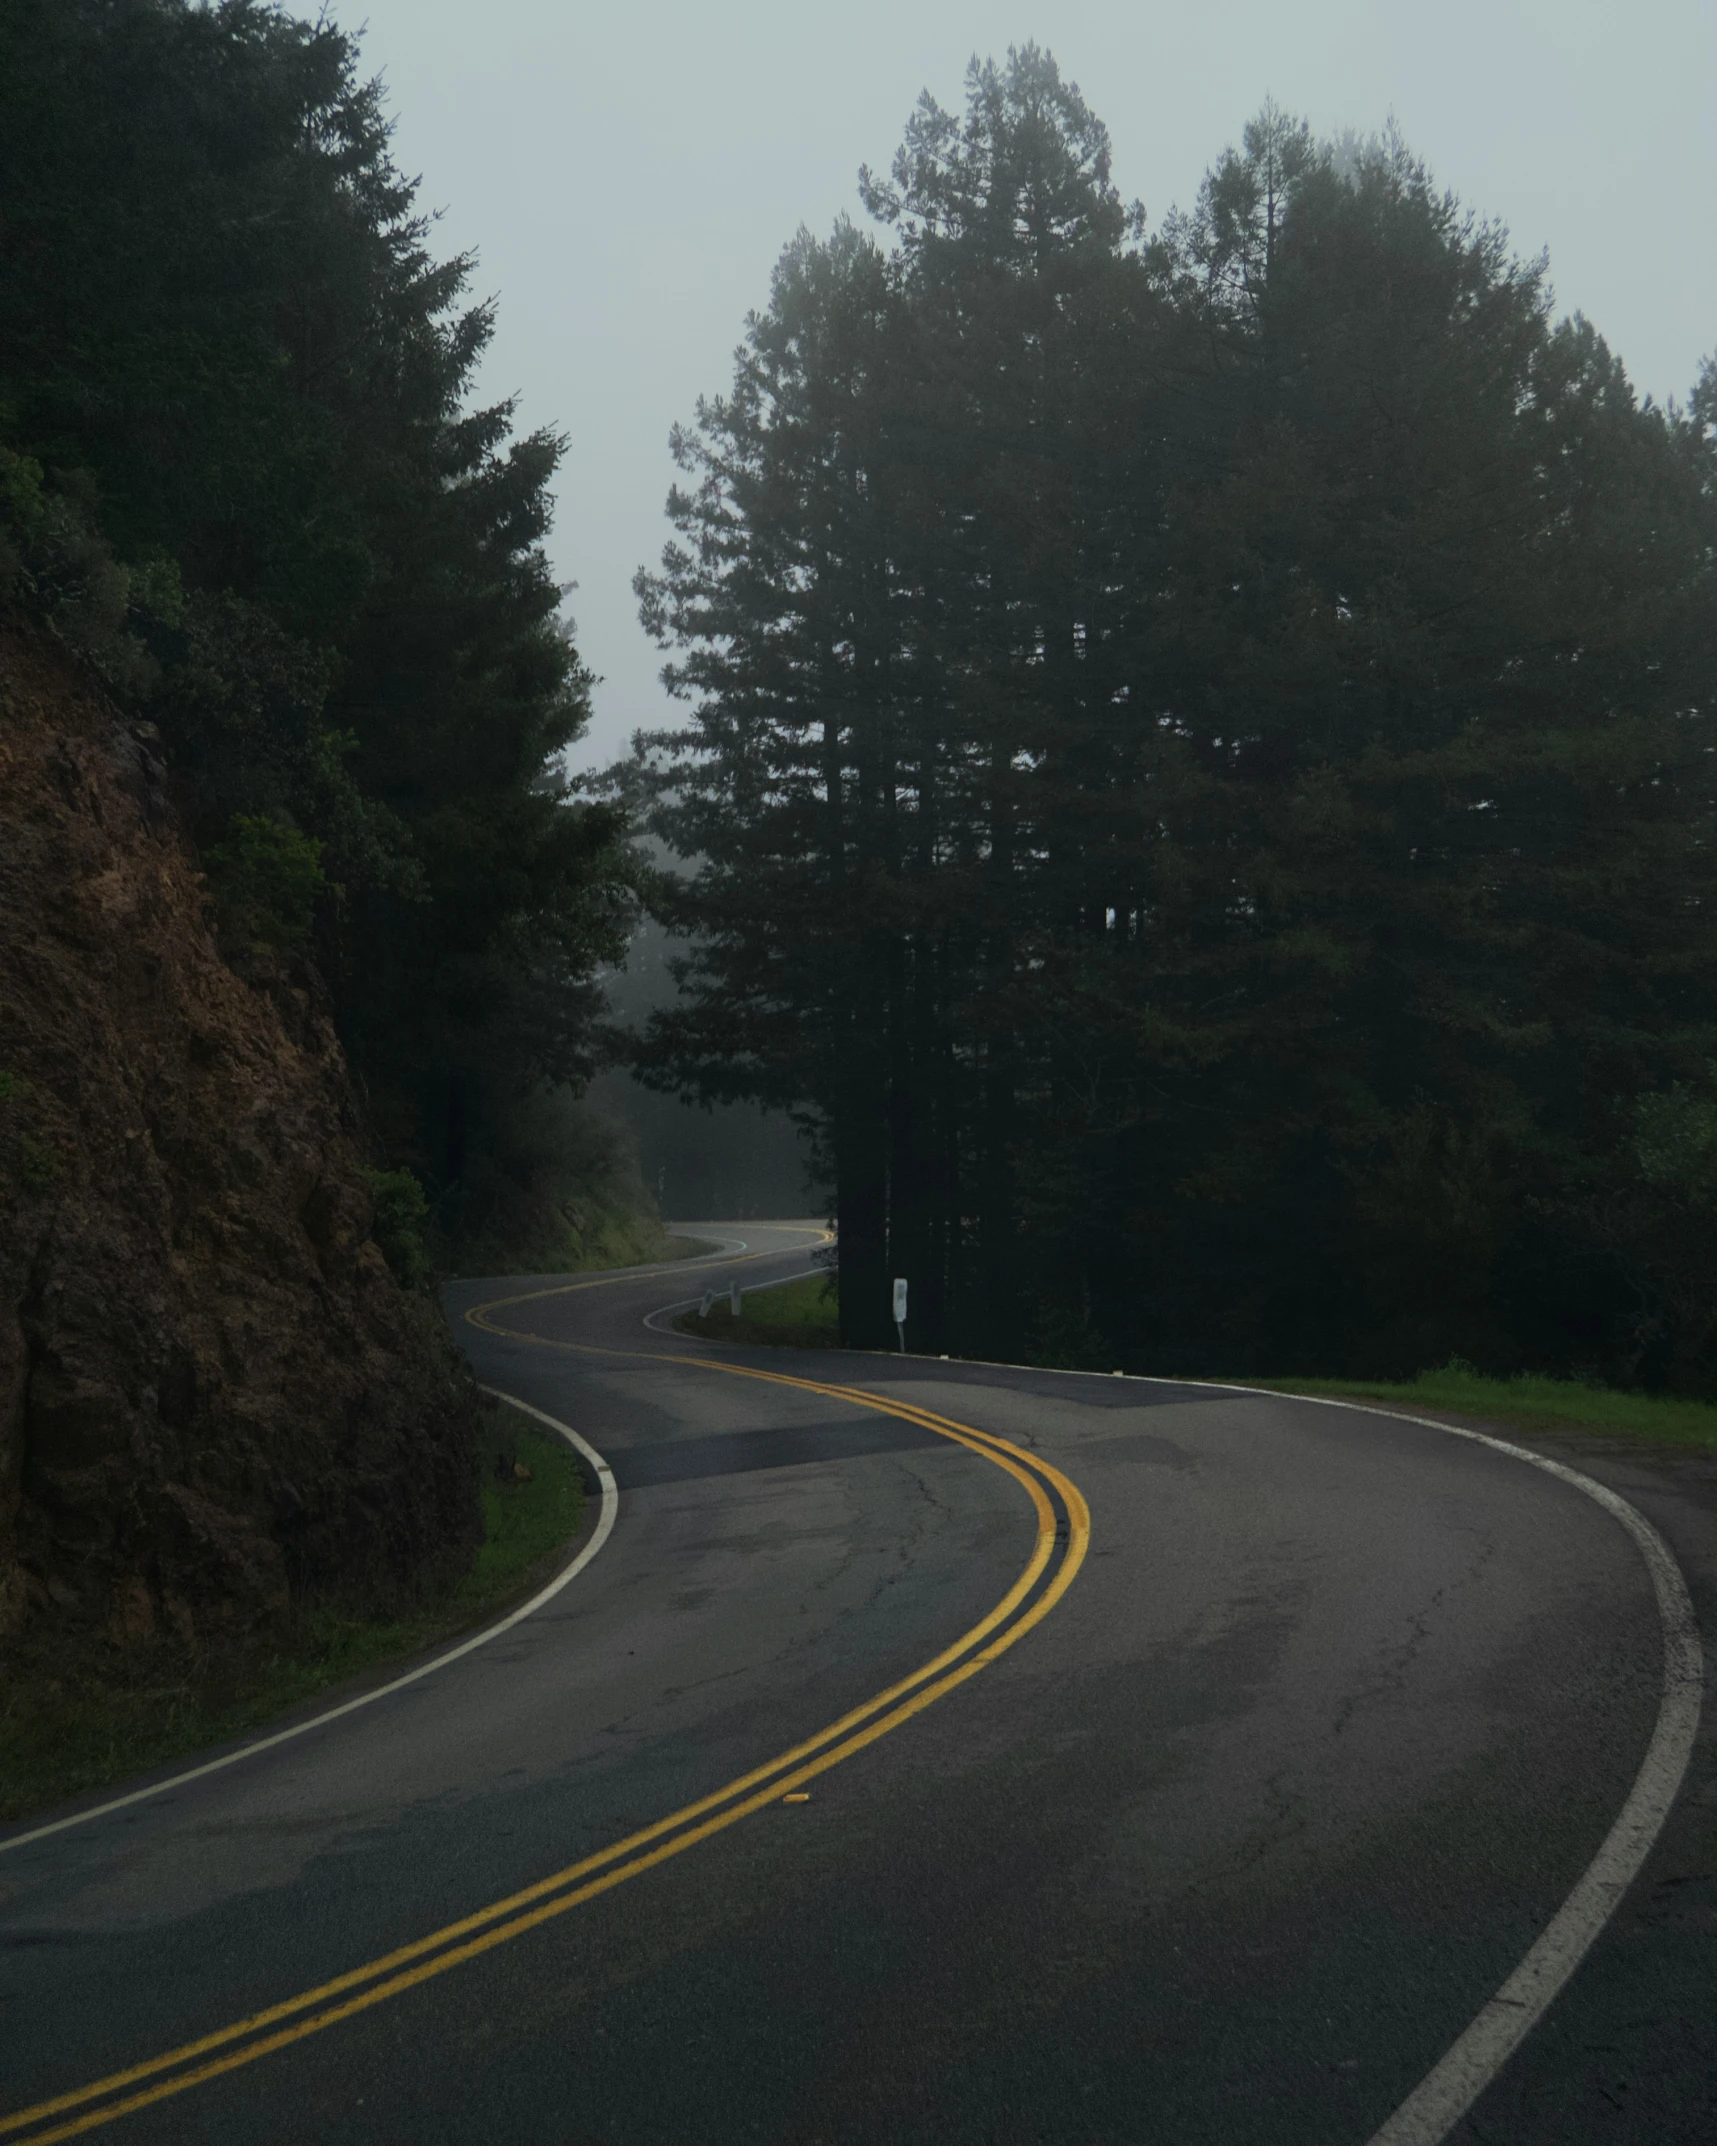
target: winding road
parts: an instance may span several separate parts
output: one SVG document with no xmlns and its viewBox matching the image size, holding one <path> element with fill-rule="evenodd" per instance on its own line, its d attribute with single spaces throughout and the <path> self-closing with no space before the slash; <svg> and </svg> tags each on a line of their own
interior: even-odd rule
<svg viewBox="0 0 1717 2146">
<path fill-rule="evenodd" d="M 1717 1770 L 1697 1702 L 1717 1531 L 1699 1498 L 1599 1453 L 1600 1482 L 1426 1422 L 1233 1389 L 906 1358 L 714 1349 L 646 1317 L 692 1288 L 765 1284 L 807 1266 L 814 1224 L 714 1225 L 743 1242 L 696 1266 L 453 1285 L 448 1310 L 482 1380 L 578 1435 L 599 1491 L 576 1571 L 504 1630 L 289 1733 L 0 1833 L 0 2111 L 0 2146 L 110 2132 L 117 2141 L 419 2146 L 601 2141 L 831 2146 L 1113 2141 L 1192 2146 L 1431 2146 L 1439 2140 L 1707 2146 L 1717 2135 Z"/>
</svg>

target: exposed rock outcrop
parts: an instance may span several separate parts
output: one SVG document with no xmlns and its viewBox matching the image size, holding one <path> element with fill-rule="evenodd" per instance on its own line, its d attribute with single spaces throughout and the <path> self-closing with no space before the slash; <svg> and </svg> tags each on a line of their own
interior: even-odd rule
<svg viewBox="0 0 1717 2146">
<path fill-rule="evenodd" d="M 468 1558 L 479 1528 L 472 1397 L 427 1305 L 399 1289 L 374 1242 L 357 1113 L 344 1061 L 312 972 L 280 960 L 243 979 L 220 958 L 202 884 L 157 759 L 50 641 L 0 624 L 0 1644 L 63 1629 L 114 1646 L 174 1641 L 199 1649 L 268 1630 L 295 1593 L 322 1588 L 381 1605 Z"/>
</svg>

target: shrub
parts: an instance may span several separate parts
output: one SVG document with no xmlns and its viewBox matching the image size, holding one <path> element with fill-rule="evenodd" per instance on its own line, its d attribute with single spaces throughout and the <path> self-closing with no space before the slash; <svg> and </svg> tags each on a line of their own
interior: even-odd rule
<svg viewBox="0 0 1717 2146">
<path fill-rule="evenodd" d="M 403 1288 L 426 1289 L 433 1281 L 434 1271 L 427 1251 L 424 1234 L 430 1208 L 422 1186 L 411 1170 L 402 1168 L 390 1171 L 371 1170 L 366 1173 L 373 1200 L 372 1236 Z"/>
<path fill-rule="evenodd" d="M 323 844 L 273 815 L 236 814 L 229 823 L 227 839 L 209 850 L 204 860 L 224 926 L 244 940 L 287 950 L 301 950 L 309 940 L 317 901 L 330 887 L 322 868 Z"/>
</svg>

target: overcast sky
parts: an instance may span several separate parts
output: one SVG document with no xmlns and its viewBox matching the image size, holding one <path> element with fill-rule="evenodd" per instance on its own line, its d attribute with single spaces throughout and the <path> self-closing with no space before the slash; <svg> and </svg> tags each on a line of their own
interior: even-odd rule
<svg viewBox="0 0 1717 2146">
<path fill-rule="evenodd" d="M 664 542 L 668 426 L 727 383 L 746 310 L 764 302 L 773 261 L 801 222 L 821 233 L 856 203 L 857 166 L 886 166 L 921 88 L 958 110 L 966 61 L 1033 38 L 1049 47 L 1110 129 L 1120 193 L 1145 202 L 1152 223 L 1195 195 L 1201 175 L 1268 94 L 1323 133 L 1375 129 L 1393 112 L 1410 144 L 1470 206 L 1507 224 L 1522 254 L 1548 247 L 1559 310 L 1584 312 L 1620 353 L 1641 393 L 1685 397 L 1702 355 L 1717 345 L 1717 7 L 1709 0 L 1389 0 L 1266 0 L 1057 0 L 1054 6 L 969 0 L 877 0 L 841 9 L 812 0 L 603 5 L 545 0 L 335 0 L 334 15 L 362 35 L 367 70 L 386 76 L 401 164 L 421 176 L 424 205 L 441 210 L 440 249 L 478 251 L 477 293 L 499 295 L 499 327 L 482 386 L 490 397 L 517 393 L 522 425 L 554 424 L 570 435 L 551 554 L 572 596 L 584 657 L 603 678 L 579 761 L 603 765 L 672 709 L 656 681 L 662 658 L 638 628 L 630 578 Z"/>
</svg>

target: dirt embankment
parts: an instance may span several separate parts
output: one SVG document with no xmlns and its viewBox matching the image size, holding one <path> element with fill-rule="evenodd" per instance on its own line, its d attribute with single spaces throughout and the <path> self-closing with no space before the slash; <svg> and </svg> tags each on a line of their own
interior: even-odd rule
<svg viewBox="0 0 1717 2146">
<path fill-rule="evenodd" d="M 158 762 L 50 643 L 0 625 L 0 1647 L 33 1661 L 164 1648 L 205 1656 L 264 1637 L 298 1597 L 324 1590 L 381 1607 L 466 1560 L 479 1534 L 472 1401 L 427 1305 L 400 1290 L 373 1242 L 358 1119 L 343 1058 L 310 972 L 279 961 L 244 980 L 220 958 L 198 873 Z"/>
</svg>

